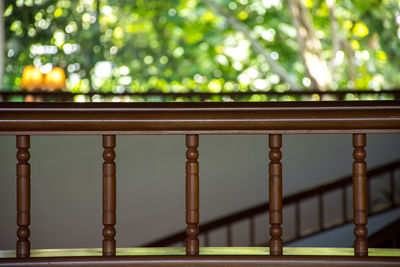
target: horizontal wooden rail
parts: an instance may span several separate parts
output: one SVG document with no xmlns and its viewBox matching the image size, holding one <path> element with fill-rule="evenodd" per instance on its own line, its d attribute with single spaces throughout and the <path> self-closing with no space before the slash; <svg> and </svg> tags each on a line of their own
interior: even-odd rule
<svg viewBox="0 0 400 267">
<path fill-rule="evenodd" d="M 104 134 L 108 135 L 119 134 L 259 134 L 306 133 L 377 133 L 400 132 L 400 101 L 365 101 L 360 102 L 318 102 L 218 103 L 139 103 L 135 104 L 95 103 L 0 103 L 0 134 Z"/>
</svg>

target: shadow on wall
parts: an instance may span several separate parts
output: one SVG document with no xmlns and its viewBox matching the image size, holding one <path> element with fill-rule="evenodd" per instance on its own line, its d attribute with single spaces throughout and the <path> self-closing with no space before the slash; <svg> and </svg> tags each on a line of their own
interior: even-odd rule
<svg viewBox="0 0 400 267">
<path fill-rule="evenodd" d="M 31 186 L 32 190 L 31 221 L 31 239 L 33 248 L 101 247 L 102 233 L 101 187 L 102 173 L 102 148 L 100 136 L 63 136 L 39 137 L 31 138 Z M 185 136 L 118 136 L 116 149 L 117 177 L 117 246 L 122 247 L 136 246 L 185 228 L 184 198 L 185 180 Z M 200 168 L 200 218 L 203 222 L 268 200 L 268 137 L 263 135 L 236 136 L 200 136 L 199 156 Z M 285 195 L 293 193 L 351 173 L 352 165 L 352 154 L 351 135 L 284 135 L 283 140 L 283 188 Z M 16 238 L 15 167 L 16 161 L 15 137 L 2 137 L 0 139 L 0 170 L 2 182 L 0 189 L 0 213 L 2 217 L 0 224 L 0 249 L 14 249 Z M 400 135 L 367 135 L 367 164 L 372 167 L 400 157 Z"/>
</svg>

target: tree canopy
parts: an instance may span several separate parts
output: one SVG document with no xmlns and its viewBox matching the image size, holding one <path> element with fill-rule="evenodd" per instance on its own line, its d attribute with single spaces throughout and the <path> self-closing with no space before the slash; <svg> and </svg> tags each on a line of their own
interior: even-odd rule
<svg viewBox="0 0 400 267">
<path fill-rule="evenodd" d="M 145 0 L 5 0 L 4 12 L 6 37 L 6 55 L 3 88 L 17 90 L 21 82 L 21 77 L 24 66 L 36 65 L 45 73 L 54 66 L 63 68 L 67 74 L 67 89 L 73 92 L 101 91 L 106 92 L 143 92 L 147 91 L 182 92 L 278 91 L 315 89 L 322 90 L 339 90 L 343 89 L 376 90 L 396 88 L 400 83 L 398 72 L 400 61 L 400 2 L 396 0 L 285 0 Z"/>
</svg>

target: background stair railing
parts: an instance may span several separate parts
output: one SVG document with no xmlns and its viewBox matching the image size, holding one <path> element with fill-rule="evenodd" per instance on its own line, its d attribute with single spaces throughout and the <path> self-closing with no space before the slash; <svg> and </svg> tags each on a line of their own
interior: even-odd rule
<svg viewBox="0 0 400 267">
<path fill-rule="evenodd" d="M 296 224 L 291 226 L 296 226 L 295 234 L 284 239 L 284 243 L 288 243 L 343 225 L 352 221 L 352 216 L 348 213 L 351 200 L 348 196 L 348 191 L 351 187 L 352 183 L 352 174 L 314 188 L 284 197 L 282 201 L 283 209 L 294 205 L 295 220 Z M 375 215 L 400 206 L 400 184 L 396 184 L 395 177 L 395 172 L 400 170 L 400 159 L 368 170 L 367 175 L 367 187 L 371 189 L 371 184 L 376 181 L 384 183 L 389 190 L 388 192 L 376 192 L 370 189 L 368 196 L 368 215 Z M 269 207 L 269 203 L 262 203 L 199 225 L 200 233 L 199 237 L 204 236 L 204 246 L 210 246 L 210 237 L 214 231 L 225 228 L 226 230 L 225 246 L 231 246 L 229 240 L 232 240 L 234 233 L 231 229 L 234 224 L 247 221 L 249 226 L 248 231 L 249 242 L 248 246 L 258 246 L 267 244 L 267 240 L 262 244 L 255 244 L 255 238 L 256 232 L 255 227 L 254 218 L 263 214 L 267 217 Z M 313 198 L 317 200 L 317 209 L 311 213 L 317 214 L 316 218 L 318 227 L 313 229 L 304 234 L 301 225 L 301 215 L 300 203 Z M 324 219 L 325 210 L 323 205 L 325 196 L 336 191 L 340 191 L 341 196 L 335 204 L 337 209 L 342 210 L 340 220 L 328 221 Z M 160 247 L 177 245 L 183 243 L 186 235 L 185 231 L 181 231 L 148 243 L 142 245 L 145 247 Z M 374 198 L 375 193 L 381 193 L 386 194 L 385 198 L 380 197 L 380 199 Z M 258 231 L 257 234 L 263 234 Z"/>
</svg>

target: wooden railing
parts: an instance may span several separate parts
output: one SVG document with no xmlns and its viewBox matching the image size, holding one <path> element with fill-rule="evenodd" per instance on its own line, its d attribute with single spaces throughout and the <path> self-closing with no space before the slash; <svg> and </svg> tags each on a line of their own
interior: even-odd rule
<svg viewBox="0 0 400 267">
<path fill-rule="evenodd" d="M 170 92 L 166 93 L 159 90 L 150 90 L 147 92 L 125 92 L 121 93 L 111 92 L 97 92 L 95 91 L 83 93 L 58 91 L 13 91 L 0 90 L 0 101 L 9 102 L 27 99 L 38 102 L 50 102 L 61 101 L 65 102 L 72 101 L 78 97 L 82 97 L 78 101 L 90 102 L 109 101 L 117 100 L 124 102 L 138 102 L 143 101 L 150 102 L 159 101 L 157 102 L 191 101 L 256 101 L 282 101 L 295 100 L 299 101 L 320 100 L 335 100 L 339 101 L 346 100 L 364 100 L 373 99 L 384 100 L 389 99 L 396 100 L 400 100 L 400 89 L 382 90 L 378 91 L 368 90 L 357 90 L 341 89 L 334 91 L 304 90 L 300 91 L 285 91 L 281 92 L 275 91 L 260 91 L 234 92 L 221 92 L 217 93 L 205 92 Z"/>
<path fill-rule="evenodd" d="M 57 266 L 78 265 L 129 266 L 133 265 L 178 266 L 196 265 L 207 266 L 231 265 L 242 266 L 279 265 L 310 266 L 323 264 L 328 266 L 365 264 L 398 266 L 400 259 L 398 250 L 381 252 L 368 248 L 367 239 L 367 175 L 365 158 L 366 134 L 375 133 L 400 133 L 400 101 L 374 101 L 370 102 L 313 102 L 257 103 L 143 103 L 132 104 L 94 103 L 83 104 L 71 103 L 0 103 L 0 135 L 16 135 L 17 161 L 17 243 L 15 256 L 0 259 L 0 266 L 30 265 L 41 266 L 50 263 Z M 101 257 L 56 257 L 50 258 L 44 253 L 37 252 L 33 253 L 30 249 L 30 174 L 29 151 L 31 135 L 83 135 L 81 134 L 103 135 L 103 240 Z M 303 254 L 299 251 L 283 248 L 282 231 L 282 167 L 281 161 L 282 134 L 311 134 L 313 133 L 328 134 L 345 133 L 353 135 L 353 219 L 355 226 L 353 256 L 349 256 L 349 251 L 337 249 L 330 252 L 329 256 L 321 256 L 321 251 L 309 250 L 313 256 Z M 144 251 L 142 256 L 137 256 L 139 252 L 121 252 L 115 239 L 116 229 L 116 169 L 114 148 L 116 143 L 116 134 L 181 134 L 186 136 L 186 234 L 185 255 L 179 250 L 155 250 L 150 248 Z M 269 134 L 269 216 L 270 230 L 269 251 L 266 247 L 259 249 L 216 250 L 199 247 L 199 173 L 198 150 L 200 134 Z"/>
<path fill-rule="evenodd" d="M 294 235 L 290 235 L 283 239 L 285 244 L 290 243 L 301 238 L 305 238 L 321 232 L 332 229 L 345 224 L 351 222 L 353 218 L 349 216 L 348 207 L 351 201 L 348 197 L 348 190 L 352 185 L 352 176 L 347 176 L 328 183 L 294 194 L 284 197 L 282 201 L 282 210 L 294 207 L 293 211 L 294 215 L 293 222 L 289 224 L 291 228 L 294 228 Z M 396 171 L 400 170 L 400 159 L 377 167 L 367 171 L 367 190 L 368 216 L 375 215 L 400 206 L 400 199 L 397 200 L 399 194 L 396 190 L 396 188 L 400 189 L 396 183 L 395 178 Z M 255 218 L 258 216 L 267 215 L 269 211 L 269 203 L 262 203 L 216 219 L 199 225 L 200 232 L 199 237 L 203 236 L 204 246 L 209 246 L 213 233 L 219 230 L 225 230 L 226 236 L 224 240 L 225 246 L 232 246 L 232 241 L 235 234 L 229 228 L 236 224 L 243 222 L 248 222 L 248 246 L 255 246 L 264 245 L 268 242 L 257 244 L 256 241 Z M 183 243 L 186 237 L 185 231 L 181 231 L 145 244 L 144 247 L 156 247 L 173 246 Z M 317 215 L 311 219 L 317 220 L 317 228 L 313 228 L 309 229 L 301 224 L 302 214 L 301 204 L 309 200 L 313 200 L 318 203 L 312 213 L 308 207 L 308 212 Z M 335 204 L 338 215 L 330 220 L 326 220 L 324 216 L 327 212 L 324 207 L 324 201 L 326 201 L 328 195 L 334 193 L 336 199 Z M 372 183 L 378 181 L 386 184 L 385 188 L 389 188 L 389 192 L 375 192 L 371 191 Z M 376 198 L 372 192 L 378 194 L 383 195 L 387 194 L 385 199 Z M 243 235 L 243 231 L 237 234 Z"/>
</svg>

